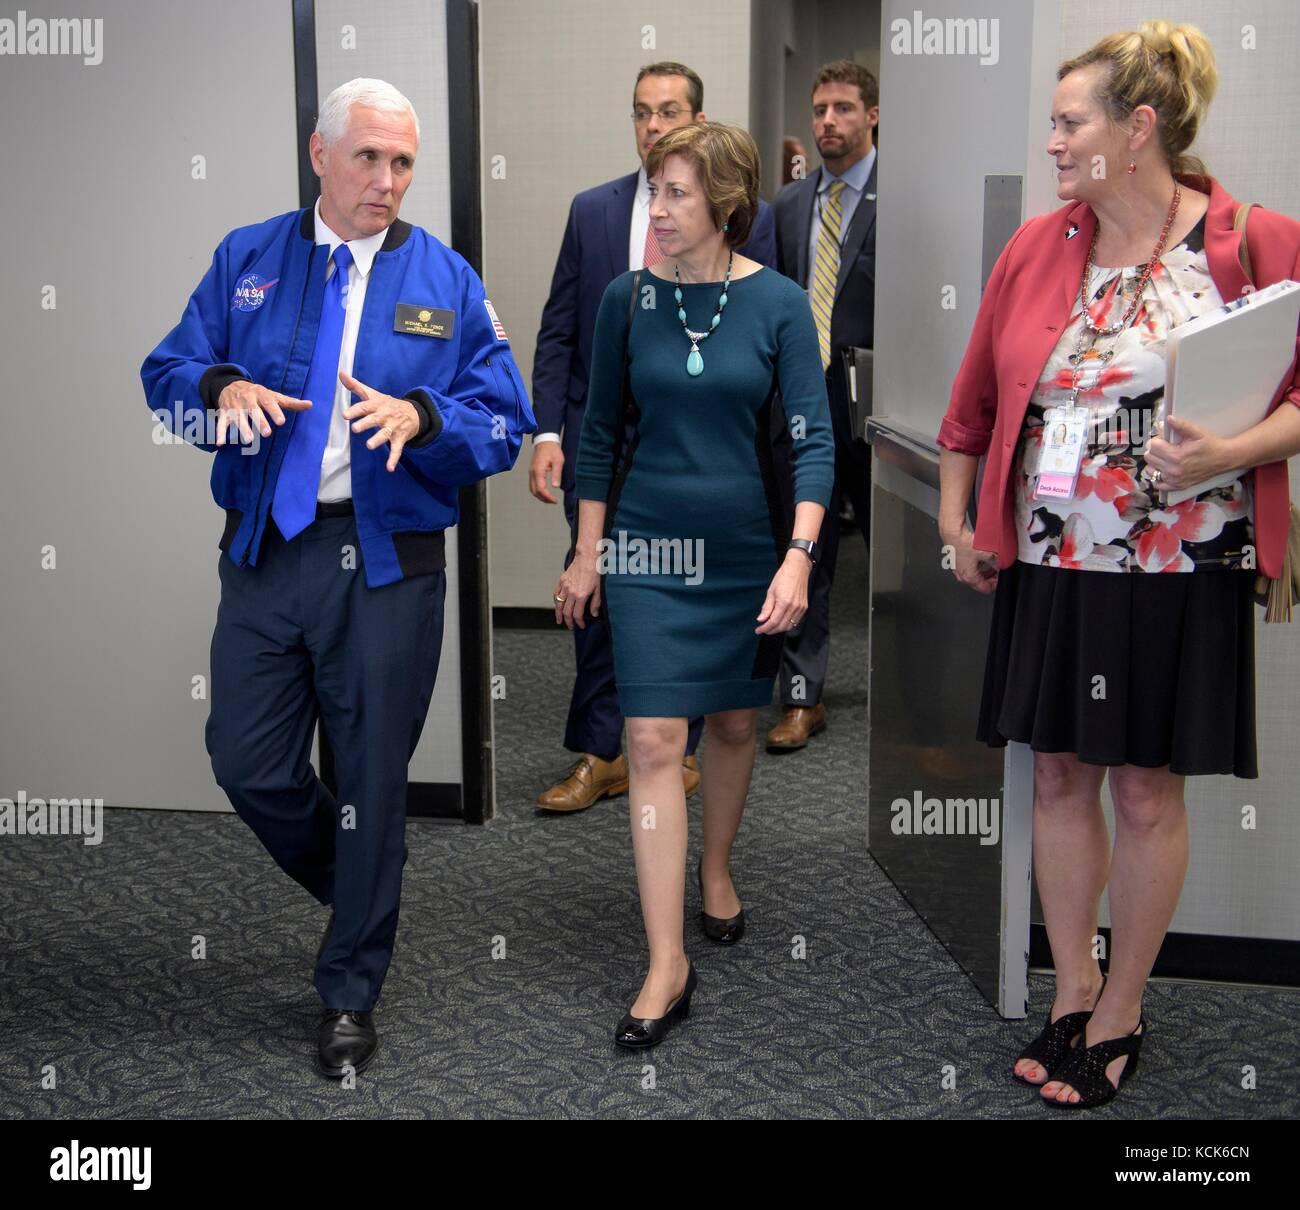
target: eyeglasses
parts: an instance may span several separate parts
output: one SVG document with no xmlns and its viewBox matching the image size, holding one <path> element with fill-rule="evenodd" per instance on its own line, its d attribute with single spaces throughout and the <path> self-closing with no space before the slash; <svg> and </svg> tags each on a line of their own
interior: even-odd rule
<svg viewBox="0 0 1300 1210">
<path fill-rule="evenodd" d="M 669 123 L 675 122 L 682 114 L 687 112 L 684 108 L 671 106 L 657 111 L 639 107 L 632 112 L 633 121 L 638 125 L 645 125 L 652 116 L 657 116 Z"/>
</svg>

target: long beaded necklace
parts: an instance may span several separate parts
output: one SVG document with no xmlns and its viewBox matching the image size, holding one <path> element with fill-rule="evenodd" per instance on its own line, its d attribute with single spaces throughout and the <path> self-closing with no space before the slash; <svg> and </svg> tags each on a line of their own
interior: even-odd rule
<svg viewBox="0 0 1300 1210">
<path fill-rule="evenodd" d="M 1080 297 L 1082 320 L 1076 339 L 1075 351 L 1068 356 L 1073 372 L 1069 407 L 1076 407 L 1086 350 L 1090 351 L 1098 336 L 1117 336 L 1128 327 L 1140 303 L 1143 293 L 1162 254 L 1182 197 L 1180 187 L 1176 181 L 1173 198 L 1159 237 L 1151 256 L 1145 264 L 1132 298 L 1121 319 L 1115 324 L 1100 326 L 1095 323 L 1089 311 L 1088 290 L 1101 223 L 1095 226 L 1080 284 Z M 1114 357 L 1116 340 L 1109 348 L 1099 351 L 1098 356 L 1104 366 Z"/>
<path fill-rule="evenodd" d="M 698 347 L 718 326 L 728 298 L 728 291 L 734 259 L 734 249 L 729 255 L 728 264 L 719 301 L 708 330 L 700 332 L 691 331 L 687 325 L 678 265 L 674 267 L 675 299 L 678 305 L 678 316 L 684 331 L 691 343 L 691 349 L 687 357 L 686 366 L 687 373 L 694 378 L 703 374 L 704 365 L 703 359 Z"/>
</svg>

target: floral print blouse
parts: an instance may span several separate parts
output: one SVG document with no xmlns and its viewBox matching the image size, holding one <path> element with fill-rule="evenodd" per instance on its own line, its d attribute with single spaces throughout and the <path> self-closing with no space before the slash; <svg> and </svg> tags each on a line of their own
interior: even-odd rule
<svg viewBox="0 0 1300 1210">
<path fill-rule="evenodd" d="M 1145 445 L 1163 419 L 1165 372 L 1165 334 L 1175 326 L 1222 305 L 1222 299 L 1207 269 L 1203 218 L 1176 248 L 1165 252 L 1155 268 L 1129 327 L 1116 337 L 1098 336 L 1082 361 L 1078 403 L 1089 408 L 1088 442 L 1071 499 L 1034 499 L 1045 408 L 1068 404 L 1075 371 L 1067 358 L 1075 349 L 1082 317 L 1076 306 L 1033 390 L 1019 441 L 1014 476 L 1019 560 L 1053 567 L 1119 572 L 1187 572 L 1240 567 L 1254 540 L 1250 473 L 1180 503 L 1165 506 L 1143 476 Z M 1088 292 L 1090 314 L 1099 327 L 1119 322 L 1132 299 L 1143 265 L 1121 268 L 1093 266 Z M 1108 362 L 1099 354 L 1114 349 Z"/>
</svg>

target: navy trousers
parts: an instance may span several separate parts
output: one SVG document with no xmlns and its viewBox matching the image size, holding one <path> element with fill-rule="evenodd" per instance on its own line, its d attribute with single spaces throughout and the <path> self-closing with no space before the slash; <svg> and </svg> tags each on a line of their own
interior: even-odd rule
<svg viewBox="0 0 1300 1210">
<path fill-rule="evenodd" d="M 223 553 L 219 562 L 221 597 L 211 648 L 211 709 L 205 736 L 217 782 L 279 866 L 320 902 L 335 905 L 335 925 L 316 967 L 314 984 L 328 1008 L 369 1012 L 377 1000 L 392 956 L 404 863 L 408 765 L 419 739 L 433 691 L 442 641 L 446 572 L 421 575 L 375 589 L 367 588 L 354 516 L 320 517 L 287 544 L 271 522 L 257 566 L 237 566 Z M 339 798 L 320 781 L 310 762 L 313 733 L 319 717 L 334 753 Z"/>
<path fill-rule="evenodd" d="M 612 635 L 606 613 L 606 603 L 602 597 L 600 612 L 594 619 L 587 610 L 585 628 L 574 627 L 576 674 L 566 725 L 565 746 L 574 753 L 590 753 L 610 762 L 621 753 L 624 722 L 616 687 Z M 705 720 L 701 716 L 689 720 L 684 755 L 693 755 L 698 748 Z M 564 506 L 571 533 L 571 552 L 577 539 L 577 496 L 572 492 L 564 492 Z M 563 563 L 566 570 L 573 557 L 570 552 Z"/>
</svg>

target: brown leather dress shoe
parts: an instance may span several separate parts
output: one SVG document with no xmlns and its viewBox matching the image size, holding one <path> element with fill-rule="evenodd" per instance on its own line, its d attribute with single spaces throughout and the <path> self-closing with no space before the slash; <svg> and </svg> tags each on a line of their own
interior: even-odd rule
<svg viewBox="0 0 1300 1210">
<path fill-rule="evenodd" d="M 766 739 L 767 751 L 788 751 L 803 748 L 807 743 L 810 736 L 825 729 L 827 716 L 824 704 L 819 703 L 814 707 L 787 707 L 780 722 L 770 730 Z"/>
<path fill-rule="evenodd" d="M 585 754 L 576 761 L 567 777 L 539 795 L 536 801 L 540 808 L 555 812 L 569 812 L 587 809 L 602 797 L 612 797 L 626 792 L 629 785 L 629 771 L 626 756 L 621 754 L 613 761 L 606 761 L 591 754 Z"/>
<path fill-rule="evenodd" d="M 698 758 L 695 754 L 685 757 L 683 764 L 683 783 L 685 794 L 688 799 L 699 791 L 702 775 Z"/>
</svg>

